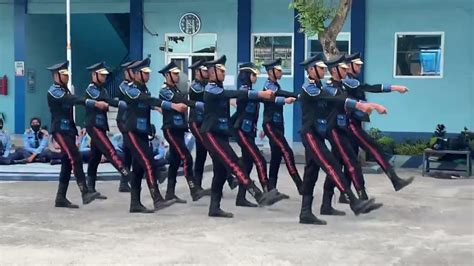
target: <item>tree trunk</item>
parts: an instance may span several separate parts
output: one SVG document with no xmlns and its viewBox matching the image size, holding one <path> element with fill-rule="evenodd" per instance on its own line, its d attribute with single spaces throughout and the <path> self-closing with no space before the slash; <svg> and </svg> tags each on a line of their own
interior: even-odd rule
<svg viewBox="0 0 474 266">
<path fill-rule="evenodd" d="M 341 31 L 350 9 L 351 8 L 352 0 L 340 0 L 338 9 L 335 16 L 329 25 L 322 33 L 317 36 L 323 48 L 323 51 L 326 57 L 329 58 L 340 53 L 336 45 L 336 40 L 337 36 Z"/>
</svg>

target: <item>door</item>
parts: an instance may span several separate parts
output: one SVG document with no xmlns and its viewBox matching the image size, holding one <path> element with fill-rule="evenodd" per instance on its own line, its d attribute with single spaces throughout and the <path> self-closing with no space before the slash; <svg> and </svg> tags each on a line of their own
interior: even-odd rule
<svg viewBox="0 0 474 266">
<path fill-rule="evenodd" d="M 198 61 L 201 60 L 203 60 L 207 62 L 207 61 L 211 61 L 215 59 L 215 56 L 207 56 L 197 55 L 193 55 L 191 59 L 192 64 L 193 64 Z M 192 73 L 191 78 L 192 81 L 194 78 L 194 73 Z"/>
<path fill-rule="evenodd" d="M 178 89 L 184 93 L 187 94 L 189 85 L 190 84 L 189 73 L 190 59 L 192 58 L 189 56 L 170 56 L 169 61 L 170 62 L 174 62 L 181 71 L 180 75 L 180 79 L 177 85 Z"/>
</svg>

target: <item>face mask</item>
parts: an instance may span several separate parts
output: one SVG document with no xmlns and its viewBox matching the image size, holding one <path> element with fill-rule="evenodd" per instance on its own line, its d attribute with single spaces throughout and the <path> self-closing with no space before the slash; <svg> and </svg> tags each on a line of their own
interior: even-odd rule
<svg viewBox="0 0 474 266">
<path fill-rule="evenodd" d="M 40 125 L 32 125 L 31 127 L 34 132 L 38 132 L 40 129 Z"/>
</svg>

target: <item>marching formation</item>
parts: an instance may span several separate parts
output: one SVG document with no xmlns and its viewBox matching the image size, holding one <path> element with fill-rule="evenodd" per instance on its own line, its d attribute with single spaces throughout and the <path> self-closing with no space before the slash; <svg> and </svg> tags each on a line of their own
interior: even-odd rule
<svg viewBox="0 0 474 266">
<path fill-rule="evenodd" d="M 386 84 L 368 85 L 357 81 L 363 62 L 360 54 L 340 55 L 327 59 L 321 52 L 301 63 L 308 75 L 300 94 L 285 90 L 279 84 L 282 74 L 281 59 L 263 63 L 268 76 L 262 91 L 254 89 L 260 68 L 251 62 L 239 65 L 239 88 L 235 90 L 224 89 L 226 56 L 210 61 L 197 61 L 191 67 L 194 78 L 187 95 L 177 88 L 180 70 L 172 61 L 158 72 L 164 76 L 164 83 L 157 98 L 151 96 L 147 85 L 151 72 L 149 58 L 122 64 L 125 80 L 119 85 L 119 98 L 111 98 L 104 87 L 108 71 L 103 61 L 86 68 L 91 72 L 91 82 L 83 97 L 72 94 L 67 85 L 69 80 L 68 61 L 47 68 L 52 71 L 54 83 L 48 91 L 48 103 L 52 117 L 52 136 L 64 152 L 55 203 L 55 207 L 79 208 L 65 197 L 72 171 L 82 195 L 83 205 L 107 197 L 96 190 L 97 169 L 103 155 L 121 174 L 119 192 L 130 192 L 131 198 L 129 212 L 134 213 L 151 213 L 178 203 L 187 203 L 175 193 L 178 170 L 181 164 L 193 202 L 210 195 L 209 216 L 230 218 L 234 215 L 221 209 L 221 198 L 226 180 L 233 187 L 233 180 L 239 181 L 235 206 L 246 207 L 269 206 L 290 197 L 277 189 L 278 174 L 282 158 L 302 200 L 299 222 L 306 224 L 327 224 L 314 215 L 312 209 L 314 189 L 321 168 L 326 174 L 320 215 L 346 215 L 331 206 L 335 188 L 340 191 L 339 203 L 348 203 L 355 215 L 368 213 L 383 206 L 367 195 L 361 166 L 357 159 L 359 147 L 372 155 L 386 174 L 396 191 L 410 184 L 414 178 L 405 179 L 399 178 L 379 146 L 362 128 L 362 122 L 368 121 L 372 110 L 384 115 L 386 109 L 379 104 L 366 102 L 365 92 L 380 93 L 396 91 L 403 93 L 408 91 L 406 87 Z M 163 134 L 170 146 L 166 194 L 162 195 L 158 186 L 156 167 L 149 138 L 152 133 L 151 111 L 161 112 L 163 119 Z M 300 132 L 305 151 L 305 167 L 302 179 L 297 169 L 293 152 L 284 135 L 283 108 L 297 101 L 301 102 L 302 120 Z M 86 109 L 85 126 L 91 138 L 91 154 L 86 175 L 83 170 L 83 161 L 75 142 L 77 132 L 73 116 L 73 105 L 83 105 Z M 110 105 L 118 108 L 117 125 L 123 138 L 123 156 L 119 156 L 107 135 L 109 129 L 107 114 Z M 271 157 L 269 166 L 255 142 L 261 104 L 263 103 L 263 129 L 270 142 Z M 212 160 L 213 174 L 211 189 L 202 189 L 202 181 L 205 162 L 208 152 Z M 144 176 L 153 202 L 152 210 L 141 204 L 141 184 Z M 189 130 L 196 138 L 196 156 L 195 161 L 185 144 L 185 134 Z M 228 140 L 233 136 L 241 149 L 241 158 L 236 155 Z M 231 117 L 230 100 L 236 98 L 237 110 Z M 250 177 L 254 164 L 257 172 L 258 184 Z M 330 74 L 330 79 L 322 81 L 327 70 Z M 257 204 L 246 199 L 247 191 Z"/>
</svg>

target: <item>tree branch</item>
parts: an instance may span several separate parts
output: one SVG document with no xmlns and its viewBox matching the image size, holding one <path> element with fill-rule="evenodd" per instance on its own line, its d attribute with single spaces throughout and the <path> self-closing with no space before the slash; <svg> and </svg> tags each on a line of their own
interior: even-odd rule
<svg viewBox="0 0 474 266">
<path fill-rule="evenodd" d="M 331 22 L 328 27 L 325 28 L 323 32 L 319 35 L 319 39 L 323 47 L 324 54 L 329 58 L 334 55 L 339 54 L 339 51 L 336 45 L 336 40 L 337 36 L 341 30 L 347 17 L 348 12 L 351 8 L 352 0 L 340 0 L 338 8 L 336 14 Z"/>
<path fill-rule="evenodd" d="M 339 6 L 338 8 L 335 16 L 328 27 L 325 30 L 329 36 L 328 37 L 332 38 L 336 38 L 338 33 L 341 31 L 348 14 L 348 12 L 350 9 L 352 4 L 352 0 L 340 0 Z"/>
</svg>

